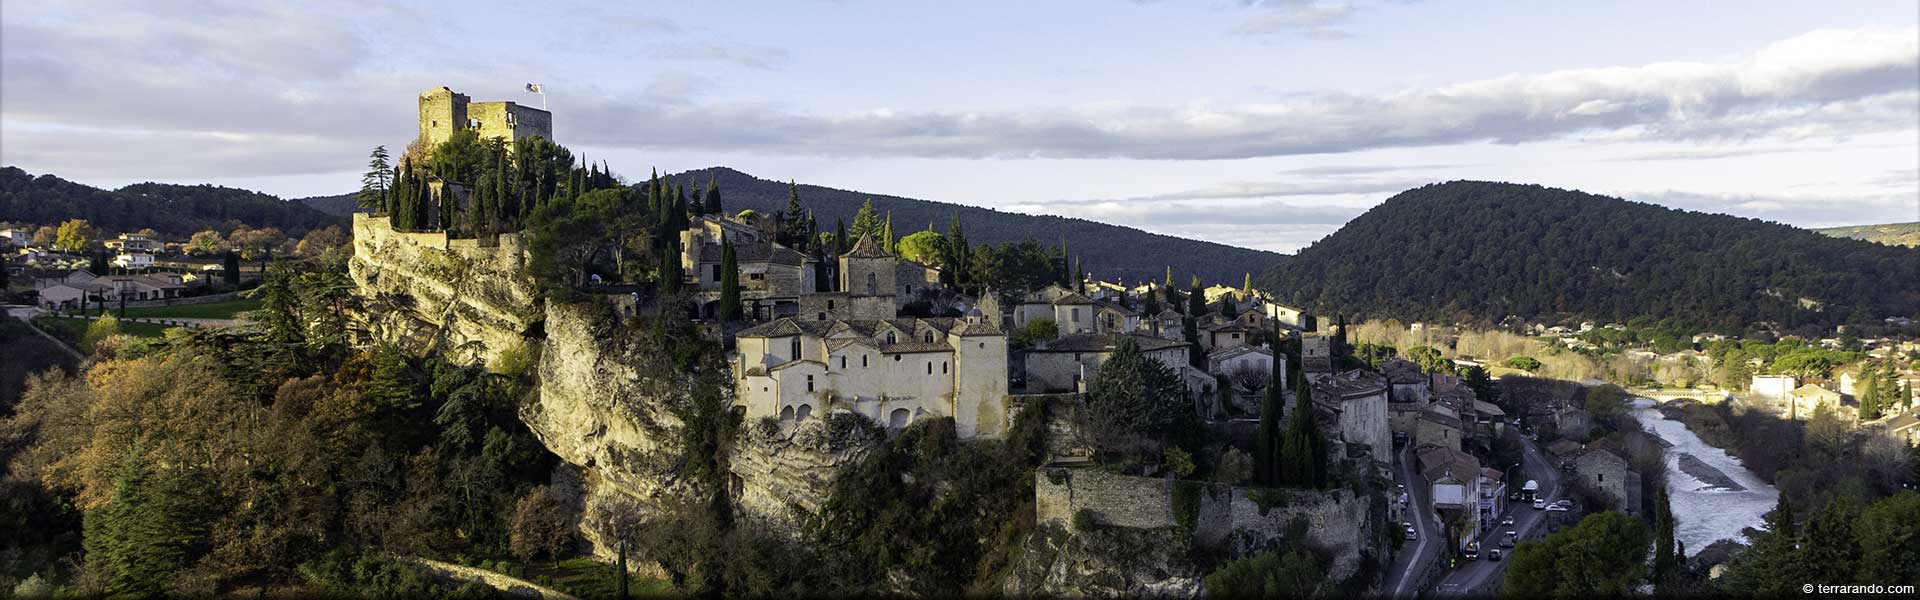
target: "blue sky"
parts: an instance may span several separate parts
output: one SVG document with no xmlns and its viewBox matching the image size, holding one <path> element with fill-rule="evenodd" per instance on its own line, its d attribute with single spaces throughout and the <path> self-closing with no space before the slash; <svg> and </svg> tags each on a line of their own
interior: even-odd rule
<svg viewBox="0 0 1920 600">
<path fill-rule="evenodd" d="M 529 80 L 546 83 L 560 141 L 631 176 L 725 164 L 764 177 L 1029 212 L 1065 214 L 1250 247 L 1292 252 L 1399 190 L 1451 178 L 1506 180 L 1580 189 L 1673 206 L 1815 226 L 1920 220 L 1920 6 L 1912 2 L 1745 2 L 1465 3 L 1350 0 L 1259 2 L 875 2 L 491 4 L 485 3 L 60 2 L 7 4 L 0 12 L 0 162 L 105 187 L 147 180 L 234 185 L 290 197 L 350 191 L 373 144 L 401 147 L 414 135 L 414 94 L 444 84 L 480 100 L 540 101 L 519 88 Z"/>
</svg>

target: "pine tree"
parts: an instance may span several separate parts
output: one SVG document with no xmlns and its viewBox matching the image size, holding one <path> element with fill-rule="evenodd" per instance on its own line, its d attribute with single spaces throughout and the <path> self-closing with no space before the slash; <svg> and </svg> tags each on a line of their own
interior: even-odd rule
<svg viewBox="0 0 1920 600">
<path fill-rule="evenodd" d="M 720 317 L 722 322 L 734 322 L 741 318 L 742 311 L 739 280 L 739 269 L 734 247 L 730 242 L 723 239 L 722 243 L 720 297 Z"/>
<path fill-rule="evenodd" d="M 106 591 L 114 597 L 158 597 L 166 593 L 171 576 L 187 568 L 203 546 L 210 515 L 194 504 L 207 494 L 192 487 L 184 475 L 151 463 L 136 442 L 112 473 L 113 495 L 105 505 L 87 510 L 83 519 L 83 543 L 89 563 L 106 574 Z"/>
<path fill-rule="evenodd" d="M 862 236 L 879 236 L 880 219 L 872 204 L 871 199 L 867 199 L 855 215 L 851 228 L 848 232 L 850 237 L 844 243 L 843 252 Z"/>
<path fill-rule="evenodd" d="M 379 208 L 384 207 L 388 190 L 392 182 L 391 177 L 392 168 L 389 161 L 389 155 L 383 144 L 379 145 L 370 153 L 369 169 L 363 176 L 363 185 L 356 197 L 358 205 L 363 208 Z"/>
</svg>

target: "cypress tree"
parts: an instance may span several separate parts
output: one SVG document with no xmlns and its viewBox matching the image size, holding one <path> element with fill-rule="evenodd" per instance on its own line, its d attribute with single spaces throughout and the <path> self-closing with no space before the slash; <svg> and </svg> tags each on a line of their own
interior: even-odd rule
<svg viewBox="0 0 1920 600">
<path fill-rule="evenodd" d="M 724 211 L 721 193 L 717 183 L 717 179 L 711 175 L 705 189 L 705 197 L 702 205 L 708 214 L 712 214 L 721 216 L 725 216 Z"/>
<path fill-rule="evenodd" d="M 956 211 L 951 219 L 945 239 L 947 255 L 945 259 L 946 267 L 943 272 L 950 280 L 949 285 L 959 288 L 969 283 L 966 278 L 971 251 L 960 220 Z"/>
<path fill-rule="evenodd" d="M 742 312 L 739 279 L 739 270 L 734 247 L 730 242 L 723 239 L 722 245 L 720 293 L 720 318 L 722 322 L 733 322 L 740 320 Z"/>
<path fill-rule="evenodd" d="M 847 229 L 844 219 L 837 219 L 836 228 L 834 239 L 835 244 L 834 251 L 834 255 L 844 254 L 850 246 L 848 239 Z"/>
<path fill-rule="evenodd" d="M 1196 321 L 1192 316 L 1183 318 L 1183 335 L 1188 347 L 1189 361 L 1192 366 L 1204 369 L 1205 363 L 1205 353 L 1200 344 Z"/>
<path fill-rule="evenodd" d="M 882 249 L 886 254 L 891 255 L 895 254 L 895 240 L 893 232 L 890 209 L 886 214 L 885 220 L 881 230 L 882 245 Z"/>
<path fill-rule="evenodd" d="M 223 277 L 228 285 L 232 287 L 238 287 L 240 282 L 240 266 L 238 254 L 235 251 L 230 249 L 225 252 L 223 259 Z"/>
<path fill-rule="evenodd" d="M 1188 304 L 1187 316 L 1196 319 L 1206 316 L 1208 312 L 1204 291 L 1197 282 L 1192 285 L 1187 298 Z"/>
<path fill-rule="evenodd" d="M 1085 271 L 1083 270 L 1082 257 L 1076 256 L 1073 259 L 1073 269 L 1069 279 L 1071 288 L 1078 292 L 1082 293 L 1086 293 L 1085 278 Z"/>
<path fill-rule="evenodd" d="M 1279 482 L 1279 465 L 1283 458 L 1281 450 L 1281 433 L 1279 427 L 1284 378 L 1277 368 L 1270 372 L 1270 379 L 1260 406 L 1260 416 L 1254 460 L 1256 482 L 1266 485 L 1273 485 Z"/>
<path fill-rule="evenodd" d="M 1653 572 L 1653 579 L 1656 585 L 1663 584 L 1677 572 L 1678 561 L 1675 553 L 1674 522 L 1666 487 L 1662 485 L 1656 490 L 1654 524 L 1655 542 Z"/>
<path fill-rule="evenodd" d="M 1243 274 L 1243 281 L 1242 290 L 1250 292 L 1252 291 L 1251 278 L 1250 272 Z"/>
</svg>

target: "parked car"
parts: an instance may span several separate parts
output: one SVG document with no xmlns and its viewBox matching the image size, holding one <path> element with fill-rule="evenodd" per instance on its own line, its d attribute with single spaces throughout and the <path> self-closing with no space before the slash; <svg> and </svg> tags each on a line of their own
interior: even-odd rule
<svg viewBox="0 0 1920 600">
<path fill-rule="evenodd" d="M 1404 522 L 1402 523 L 1405 533 L 1405 539 L 1410 540 L 1417 540 L 1417 532 L 1415 527 L 1409 523 Z"/>
<path fill-rule="evenodd" d="M 1500 561 L 1502 557 L 1502 552 L 1498 549 L 1491 549 L 1488 553 L 1488 561 Z"/>
<path fill-rule="evenodd" d="M 1547 503 L 1542 499 L 1536 499 L 1532 504 L 1533 509 L 1543 509 L 1547 508 Z"/>
</svg>

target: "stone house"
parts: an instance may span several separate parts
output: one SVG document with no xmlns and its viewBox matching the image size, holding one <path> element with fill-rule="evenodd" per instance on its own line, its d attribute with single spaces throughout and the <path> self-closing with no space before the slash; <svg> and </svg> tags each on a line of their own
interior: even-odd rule
<svg viewBox="0 0 1920 600">
<path fill-rule="evenodd" d="M 1464 435 L 1460 417 L 1447 407 L 1435 405 L 1420 413 L 1415 425 L 1414 441 L 1422 446 L 1433 445 L 1458 450 L 1462 449 Z"/>
<path fill-rule="evenodd" d="M 1094 377 L 1100 366 L 1115 350 L 1122 339 L 1131 339 L 1147 358 L 1159 361 L 1177 374 L 1189 369 L 1186 343 L 1135 334 L 1072 334 L 1045 342 L 1025 351 L 1023 359 L 1027 380 L 1027 390 L 1031 393 L 1052 393 L 1082 391 L 1082 384 Z"/>
<path fill-rule="evenodd" d="M 1464 521 L 1468 531 L 1478 531 L 1479 526 L 1482 467 L 1478 460 L 1471 455 L 1454 448 L 1423 445 L 1416 450 L 1416 465 L 1423 478 L 1429 482 L 1431 505 L 1445 517 L 1456 517 Z"/>
<path fill-rule="evenodd" d="M 1184 341 L 1184 315 L 1170 308 L 1166 308 L 1146 321 L 1146 326 L 1150 331 L 1145 332 L 1151 335 L 1165 339 Z"/>
<path fill-rule="evenodd" d="M 1334 376 L 1329 376 L 1312 382 L 1312 398 L 1316 407 L 1337 415 L 1340 436 L 1349 446 L 1360 445 L 1368 450 L 1376 464 L 1390 464 L 1392 460 L 1391 435 L 1388 419 L 1388 387 L 1384 378 L 1370 371 L 1354 370 Z"/>
<path fill-rule="evenodd" d="M 1590 445 L 1574 455 L 1571 460 L 1577 482 L 1597 491 L 1620 509 L 1629 514 L 1637 514 L 1638 502 L 1634 501 L 1639 487 L 1630 469 L 1624 452 L 1607 439 Z"/>
<path fill-rule="evenodd" d="M 1307 331 L 1313 330 L 1312 323 L 1312 316 L 1301 309 L 1272 302 L 1268 302 L 1261 306 L 1269 319 L 1291 329 Z"/>
<path fill-rule="evenodd" d="M 1097 333 L 1110 334 L 1129 334 L 1139 332 L 1141 325 L 1139 314 L 1132 309 L 1116 303 L 1103 301 L 1096 301 L 1095 316 L 1095 328 Z"/>
<path fill-rule="evenodd" d="M 1215 322 L 1198 330 L 1199 338 L 1204 349 L 1210 352 L 1221 351 L 1244 345 L 1248 343 L 1254 331 L 1234 321 Z"/>
<path fill-rule="evenodd" d="M 1006 334 L 979 314 L 965 319 L 939 318 L 872 320 L 812 320 L 783 318 L 739 331 L 733 365 L 737 393 L 736 404 L 749 419 L 774 417 L 787 422 L 825 416 L 831 410 L 848 410 L 891 428 L 900 428 L 923 416 L 952 417 L 962 437 L 1000 437 L 1007 426 L 1008 371 Z"/>
<path fill-rule="evenodd" d="M 7 244 L 16 247 L 25 248 L 31 244 L 33 232 L 28 229 L 22 228 L 9 228 L 5 229 L 0 229 L 0 243 Z"/>
<path fill-rule="evenodd" d="M 1307 336 L 1302 338 L 1301 364 L 1305 377 L 1310 381 L 1317 381 L 1322 378 L 1332 376 L 1333 366 L 1331 339 L 1323 336 Z"/>
<path fill-rule="evenodd" d="M 1395 358 L 1383 363 L 1380 368 L 1381 373 L 1386 377 L 1392 387 L 1391 400 L 1395 402 L 1425 403 L 1431 400 L 1431 379 L 1414 363 L 1404 359 Z"/>
<path fill-rule="evenodd" d="M 1807 420 L 1822 406 L 1833 410 L 1842 418 L 1850 421 L 1858 419 L 1858 407 L 1847 402 L 1850 398 L 1838 392 L 1812 384 L 1806 384 L 1792 390 L 1787 396 L 1786 411 L 1788 419 Z"/>
</svg>

